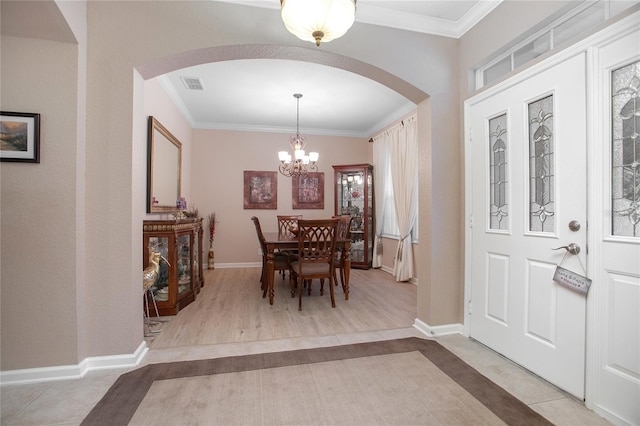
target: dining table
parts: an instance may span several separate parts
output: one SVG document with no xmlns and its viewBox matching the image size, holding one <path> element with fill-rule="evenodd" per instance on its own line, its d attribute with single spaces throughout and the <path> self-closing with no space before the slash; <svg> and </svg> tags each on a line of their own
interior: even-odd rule
<svg viewBox="0 0 640 426">
<path fill-rule="evenodd" d="M 269 302 L 272 306 L 274 301 L 274 282 L 275 278 L 274 255 L 276 251 L 298 249 L 298 240 L 297 236 L 280 234 L 279 232 L 264 232 L 264 235 L 267 249 L 266 258 L 266 265 L 267 269 L 266 274 L 268 288 Z M 345 300 L 348 300 L 349 294 L 349 285 L 350 267 L 351 263 L 350 258 L 351 238 L 336 239 L 336 252 L 339 249 L 344 262 L 344 288 Z"/>
</svg>

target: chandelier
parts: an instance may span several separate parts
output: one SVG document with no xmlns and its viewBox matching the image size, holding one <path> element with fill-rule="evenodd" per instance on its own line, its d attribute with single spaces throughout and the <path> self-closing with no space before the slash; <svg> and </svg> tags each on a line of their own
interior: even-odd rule
<svg viewBox="0 0 640 426">
<path fill-rule="evenodd" d="M 279 172 L 288 177 L 296 177 L 301 175 L 305 175 L 310 171 L 317 171 L 316 163 L 319 157 L 318 152 L 310 152 L 309 155 L 305 155 L 305 149 L 306 141 L 304 137 L 300 136 L 299 131 L 299 100 L 304 95 L 297 93 L 293 95 L 297 100 L 297 112 L 296 135 L 289 138 L 289 143 L 293 152 L 293 157 L 288 151 L 280 151 L 278 155 L 281 163 L 279 167 Z"/>
<path fill-rule="evenodd" d="M 328 42 L 338 38 L 345 34 L 353 24 L 355 17 L 355 8 L 356 0 L 281 0 L 281 16 L 287 30 L 302 40 L 315 42 L 318 47 L 321 42 Z"/>
</svg>

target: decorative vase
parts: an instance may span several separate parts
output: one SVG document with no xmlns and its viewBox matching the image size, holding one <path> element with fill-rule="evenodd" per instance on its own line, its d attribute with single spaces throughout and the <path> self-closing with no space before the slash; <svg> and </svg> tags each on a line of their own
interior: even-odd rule
<svg viewBox="0 0 640 426">
<path fill-rule="evenodd" d="M 212 270 L 215 269 L 214 264 L 214 251 L 211 245 L 208 251 L 208 269 Z"/>
</svg>

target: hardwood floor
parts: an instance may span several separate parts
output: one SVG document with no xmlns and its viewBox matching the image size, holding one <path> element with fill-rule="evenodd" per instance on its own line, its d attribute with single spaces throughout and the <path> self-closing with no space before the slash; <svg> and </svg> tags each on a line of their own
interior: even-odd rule
<svg viewBox="0 0 640 426">
<path fill-rule="evenodd" d="M 391 274 L 376 269 L 351 271 L 349 300 L 345 301 L 340 284 L 336 288 L 336 308 L 332 308 L 327 288 L 321 297 L 319 280 L 314 280 L 311 295 L 303 294 L 302 311 L 298 311 L 298 298 L 291 298 L 288 278 L 276 277 L 274 305 L 269 305 L 268 299 L 263 299 L 259 281 L 261 268 L 244 268 L 240 269 L 220 269 L 204 271 L 205 285 L 195 301 L 173 317 L 164 317 L 168 320 L 160 333 L 149 343 L 152 349 L 169 348 L 301 337 L 312 337 L 339 334 L 397 329 L 411 327 L 416 317 L 417 286 L 410 283 L 397 283 Z"/>
<path fill-rule="evenodd" d="M 409 337 L 426 337 L 412 327 L 416 314 L 416 286 L 408 283 L 396 283 L 391 275 L 378 270 L 352 270 L 350 300 L 345 302 L 341 290 L 336 291 L 336 309 L 331 308 L 329 294 L 319 296 L 319 283 L 315 283 L 313 294 L 303 298 L 303 312 L 297 312 L 297 299 L 291 299 L 287 280 L 277 279 L 275 304 L 271 307 L 259 288 L 259 268 L 205 271 L 206 284 L 196 301 L 175 316 L 160 318 L 167 321 L 163 330 L 150 344 L 151 348 L 140 366 L 167 362 L 209 359 L 324 347 Z M 126 369 L 108 370 L 98 369 L 87 374 L 81 379 L 3 386 L 1 394 L 0 424 L 5 425 L 28 425 L 53 426 L 79 424 Z M 578 401 L 473 340 L 456 334 L 436 338 L 440 343 L 471 366 L 557 425 L 561 426 L 586 425 L 601 426 L 609 424 Z M 194 403 L 194 396 L 203 395 L 202 389 L 210 389 L 204 407 L 220 407 L 211 401 L 225 401 L 225 408 L 232 410 L 236 424 L 253 424 L 233 402 L 244 393 L 229 394 L 228 385 L 216 386 L 204 385 L 183 400 L 176 400 L 176 388 L 172 386 L 169 392 L 162 392 L 158 413 L 174 412 L 175 407 L 188 407 Z M 289 411 L 291 419 L 301 419 L 299 407 L 286 398 L 280 400 Z M 424 404 L 424 389 L 410 391 L 409 397 L 418 397 L 420 404 Z M 313 382 L 310 389 L 302 388 L 295 395 L 317 392 L 317 387 Z M 285 381 L 287 389 L 291 383 L 300 383 L 300 375 L 296 371 L 294 379 Z M 213 424 L 217 411 L 205 419 L 201 424 Z M 370 378 L 380 379 L 380 367 L 367 369 L 375 372 Z M 410 378 L 415 377 L 415 368 L 403 361 L 403 368 L 411 368 Z M 266 417 L 258 417 L 254 424 L 269 424 Z M 348 396 L 364 391 L 348 388 Z M 348 402 L 344 406 L 349 413 L 353 412 L 353 406 Z M 318 416 L 317 421 L 325 424 L 332 423 Z M 439 388 L 429 394 L 439 395 L 443 392 Z M 168 417 L 162 417 L 160 423 L 168 424 Z M 215 394 L 215 389 L 224 389 L 224 394 Z M 456 424 L 453 418 L 442 423 Z M 142 424 L 149 424 L 149 418 L 145 416 Z M 230 424 L 227 418 L 217 424 Z M 358 374 L 358 378 L 368 378 L 367 374 Z M 316 377 L 325 378 L 325 370 Z M 402 406 L 410 399 L 402 398 Z M 250 399 L 254 409 L 256 399 Z M 334 397 L 341 394 L 331 391 Z M 382 423 L 369 421 L 365 424 Z M 388 400 L 386 392 L 383 401 Z"/>
</svg>

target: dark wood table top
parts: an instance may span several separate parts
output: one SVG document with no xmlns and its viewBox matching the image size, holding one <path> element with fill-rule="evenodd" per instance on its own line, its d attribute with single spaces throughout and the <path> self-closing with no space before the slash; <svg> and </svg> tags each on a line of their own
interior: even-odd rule
<svg viewBox="0 0 640 426">
<path fill-rule="evenodd" d="M 292 244 L 297 247 L 298 241 L 296 236 L 283 235 L 276 231 L 272 232 L 264 232 L 263 234 L 265 238 L 266 243 L 277 246 L 289 246 Z M 337 243 L 341 244 L 350 243 L 350 239 L 338 239 Z"/>
</svg>

